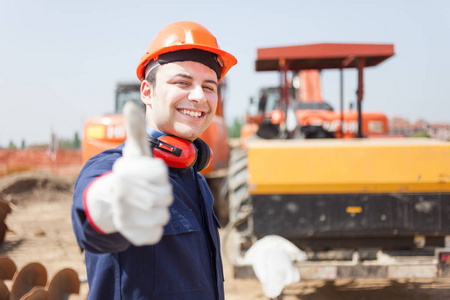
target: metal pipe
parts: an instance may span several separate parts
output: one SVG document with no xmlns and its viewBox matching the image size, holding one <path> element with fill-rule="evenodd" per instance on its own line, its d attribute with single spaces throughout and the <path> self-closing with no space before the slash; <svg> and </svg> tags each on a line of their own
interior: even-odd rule
<svg viewBox="0 0 450 300">
<path fill-rule="evenodd" d="M 365 58 L 363 57 L 359 57 L 358 60 L 358 81 L 357 100 L 358 120 L 358 138 L 362 138 L 363 137 L 362 124 L 362 103 L 364 91 L 363 77 L 363 73 L 365 65 Z"/>
<path fill-rule="evenodd" d="M 340 70 L 340 126 L 341 139 L 343 137 L 344 131 L 343 133 L 344 115 L 344 106 L 343 101 L 344 103 L 343 97 L 344 99 L 344 94 L 343 89 L 344 89 L 343 85 L 344 85 L 343 69 L 341 67 Z"/>
</svg>

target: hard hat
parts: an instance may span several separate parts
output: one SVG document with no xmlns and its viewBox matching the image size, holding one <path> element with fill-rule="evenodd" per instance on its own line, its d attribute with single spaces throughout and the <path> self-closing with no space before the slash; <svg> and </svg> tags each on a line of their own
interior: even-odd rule
<svg viewBox="0 0 450 300">
<path fill-rule="evenodd" d="M 197 23 L 189 21 L 182 21 L 169 24 L 162 28 L 161 30 L 151 42 L 147 49 L 145 54 L 143 55 L 137 68 L 137 76 L 141 82 L 145 77 L 145 70 L 148 63 L 156 59 L 163 54 L 180 50 L 195 49 L 203 50 L 217 55 L 217 60 L 220 67 L 220 73 L 218 79 L 222 79 L 229 70 L 233 66 L 237 63 L 237 59 L 231 54 L 220 49 L 219 48 L 216 38 L 204 27 Z"/>
</svg>

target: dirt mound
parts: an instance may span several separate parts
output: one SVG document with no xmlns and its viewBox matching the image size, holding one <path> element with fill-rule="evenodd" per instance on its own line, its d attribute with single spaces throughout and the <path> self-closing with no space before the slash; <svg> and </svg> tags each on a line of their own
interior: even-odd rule
<svg viewBox="0 0 450 300">
<path fill-rule="evenodd" d="M 38 262 L 43 264 L 50 274 L 55 274 L 58 270 L 69 267 L 74 269 L 80 276 L 85 274 L 84 256 L 76 242 L 71 223 L 71 210 L 74 180 L 54 176 L 47 173 L 35 172 L 18 173 L 0 178 L 0 198 L 10 201 L 14 205 L 13 210 L 6 218 L 6 224 L 9 229 L 3 242 L 0 246 L 0 254 L 10 257 L 20 267 L 32 262 Z"/>
<path fill-rule="evenodd" d="M 36 172 L 27 172 L 25 173 L 19 173 L 0 178 L 0 197 L 5 199 L 18 206 L 24 206 L 28 205 L 30 201 L 38 201 L 51 202 L 58 201 L 63 197 L 71 196 L 73 193 L 74 180 L 54 176 L 46 173 Z"/>
</svg>

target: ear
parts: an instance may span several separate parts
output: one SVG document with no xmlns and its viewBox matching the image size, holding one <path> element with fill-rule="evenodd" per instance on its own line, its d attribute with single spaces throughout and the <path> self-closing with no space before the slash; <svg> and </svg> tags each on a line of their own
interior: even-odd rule
<svg viewBox="0 0 450 300">
<path fill-rule="evenodd" d="M 141 84 L 141 90 L 140 88 L 141 94 L 140 92 L 142 102 L 146 105 L 150 106 L 151 108 L 151 100 L 153 93 L 153 88 L 149 81 L 145 80 L 143 80 Z"/>
</svg>

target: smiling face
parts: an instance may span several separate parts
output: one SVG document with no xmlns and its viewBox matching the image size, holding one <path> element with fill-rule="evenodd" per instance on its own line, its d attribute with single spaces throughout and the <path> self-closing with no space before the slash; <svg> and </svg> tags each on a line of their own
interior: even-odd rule
<svg viewBox="0 0 450 300">
<path fill-rule="evenodd" d="M 191 61 L 182 61 L 178 62 L 172 62 L 159 66 L 156 75 L 156 82 L 153 87 L 148 81 L 143 81 L 141 88 L 141 99 L 147 105 L 146 116 L 147 124 L 151 127 L 162 132 L 193 141 L 209 126 L 214 117 L 217 106 L 218 98 L 217 75 L 212 69 L 200 63 Z"/>
</svg>

